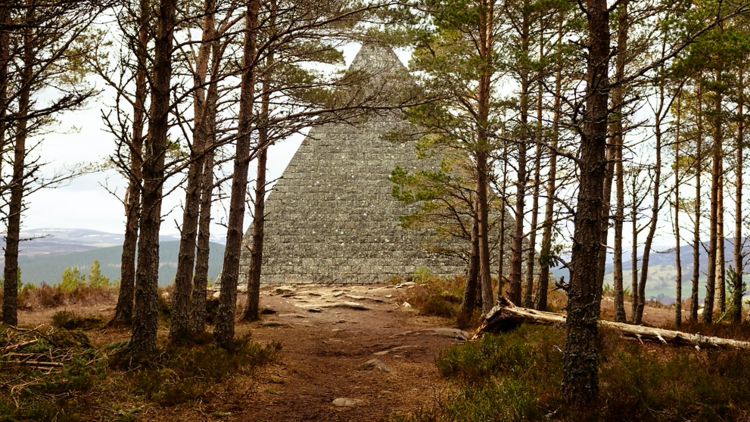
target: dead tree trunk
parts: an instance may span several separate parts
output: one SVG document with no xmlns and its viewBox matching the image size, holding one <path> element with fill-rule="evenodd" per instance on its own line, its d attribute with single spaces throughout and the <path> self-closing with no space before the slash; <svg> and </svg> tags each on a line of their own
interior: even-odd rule
<svg viewBox="0 0 750 422">
<path fill-rule="evenodd" d="M 599 320 L 597 326 L 617 331 L 624 337 L 639 340 L 642 344 L 644 340 L 657 342 L 666 345 L 688 346 L 697 348 L 708 347 L 750 349 L 750 342 L 741 341 L 716 337 L 709 337 L 698 334 L 692 334 L 678 331 Z M 549 325 L 561 325 L 566 324 L 568 319 L 565 315 L 548 312 L 543 312 L 514 306 L 506 301 L 502 301 L 493 308 L 485 319 L 483 324 L 470 339 L 475 340 L 487 333 L 496 333 L 511 330 L 525 323 Z"/>
<path fill-rule="evenodd" d="M 239 274 L 239 263 L 242 245 L 245 197 L 247 192 L 247 181 L 250 153 L 254 95 L 256 51 L 256 40 L 259 22 L 258 17 L 260 4 L 260 0 L 251 0 L 247 5 L 242 74 L 240 89 L 240 107 L 238 119 L 238 130 L 234 161 L 234 172 L 230 197 L 230 207 L 225 252 L 223 261 L 220 300 L 214 335 L 216 342 L 223 347 L 229 346 L 234 337 L 235 326 L 234 322 L 237 294 L 237 285 Z"/>
<path fill-rule="evenodd" d="M 161 220 L 162 195 L 165 172 L 165 159 L 169 122 L 172 64 L 172 44 L 176 11 L 176 0 L 160 0 L 157 35 L 154 39 L 154 54 L 153 76 L 151 80 L 151 99 L 149 132 L 146 141 L 143 165 L 143 188 L 137 263 L 135 302 L 135 310 L 130 347 L 133 352 L 145 352 L 154 349 L 156 345 L 158 312 L 159 233 Z"/>
</svg>

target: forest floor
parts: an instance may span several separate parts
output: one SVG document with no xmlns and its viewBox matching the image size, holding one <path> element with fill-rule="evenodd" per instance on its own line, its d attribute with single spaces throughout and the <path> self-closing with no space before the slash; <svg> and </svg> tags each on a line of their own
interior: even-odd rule
<svg viewBox="0 0 750 422">
<path fill-rule="evenodd" d="M 248 386 L 243 393 L 226 396 L 217 391 L 210 401 L 199 406 L 146 407 L 138 414 L 138 420 L 181 421 L 375 421 L 384 419 L 394 412 L 412 411 L 435 400 L 449 385 L 439 376 L 434 361 L 440 352 L 461 341 L 468 333 L 450 327 L 450 321 L 444 318 L 421 316 L 398 301 L 400 291 L 393 285 L 347 286 L 268 287 L 262 291 L 261 306 L 266 310 L 261 321 L 248 324 L 238 324 L 236 336 L 250 334 L 253 340 L 262 344 L 277 342 L 283 346 L 278 361 L 263 367 L 248 380 L 234 380 Z M 86 331 L 93 344 L 100 346 L 129 339 L 129 330 L 107 329 Z M 22 311 L 19 316 L 21 326 L 49 325 L 53 315 L 61 308 L 30 311 Z M 113 314 L 114 302 L 63 308 L 78 315 L 103 314 L 108 320 Z M 360 368 L 364 363 L 377 358 L 388 370 Z M 166 340 L 168 326 L 160 326 L 159 340 Z"/>
<path fill-rule="evenodd" d="M 395 413 L 406 413 L 433 406 L 449 391 L 456 388 L 439 375 L 435 364 L 437 356 L 452 345 L 463 342 L 469 334 L 454 327 L 451 319 L 419 315 L 413 308 L 403 306 L 410 285 L 399 287 L 391 285 L 277 286 L 263 288 L 261 302 L 264 313 L 261 321 L 237 326 L 237 337 L 247 335 L 260 344 L 281 343 L 282 349 L 278 359 L 250 374 L 239 375 L 232 380 L 233 387 L 219 386 L 200 402 L 167 407 L 148 402 L 130 402 L 138 409 L 136 419 L 146 421 L 376 421 L 386 419 Z M 108 319 L 113 315 L 113 301 L 85 306 L 20 311 L 20 326 L 32 327 L 49 325 L 53 315 L 64 309 L 82 316 L 99 314 Z M 99 347 L 130 339 L 127 329 L 94 329 L 86 332 L 93 344 Z M 647 308 L 644 322 L 663 327 L 673 321 L 673 309 Z M 159 330 L 160 342 L 166 342 L 168 325 L 162 324 Z M 611 316 L 611 303 L 605 300 L 602 305 L 604 317 Z M 103 419 L 102 413 L 92 410 L 92 418 Z M 368 364 L 373 359 L 380 361 Z"/>
</svg>

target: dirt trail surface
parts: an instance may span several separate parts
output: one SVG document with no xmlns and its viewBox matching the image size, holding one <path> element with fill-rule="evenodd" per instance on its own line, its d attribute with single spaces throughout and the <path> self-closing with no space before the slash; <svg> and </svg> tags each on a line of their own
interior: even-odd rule
<svg viewBox="0 0 750 422">
<path fill-rule="evenodd" d="M 280 342 L 283 348 L 278 362 L 263 368 L 242 391 L 230 397 L 218 391 L 210 402 L 190 409 L 180 407 L 170 410 L 159 409 L 159 414 L 147 411 L 139 415 L 139 420 L 305 421 L 376 421 L 385 419 L 395 411 L 408 412 L 434 403 L 434 398 L 449 387 L 436 371 L 435 359 L 439 352 L 463 341 L 467 333 L 450 327 L 447 319 L 420 316 L 403 305 L 399 298 L 399 289 L 392 285 L 348 286 L 285 286 L 264 288 L 261 295 L 261 306 L 266 309 L 261 322 L 237 325 L 237 337 L 251 332 L 253 339 L 261 343 Z M 48 324 L 55 310 L 20 313 L 23 325 Z M 89 333 L 99 343 L 123 340 L 128 332 Z M 88 308 L 75 308 L 76 313 L 102 313 L 111 317 L 112 306 L 102 304 Z M 166 338 L 166 327 L 160 327 L 159 338 Z"/>
</svg>

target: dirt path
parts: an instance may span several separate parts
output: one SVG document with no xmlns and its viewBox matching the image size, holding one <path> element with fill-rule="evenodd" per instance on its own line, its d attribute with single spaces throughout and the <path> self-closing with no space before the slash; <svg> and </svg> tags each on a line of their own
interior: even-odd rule
<svg viewBox="0 0 750 422">
<path fill-rule="evenodd" d="M 263 368 L 253 381 L 241 380 L 248 385 L 238 390 L 245 392 L 228 397 L 218 392 L 210 401 L 194 408 L 177 408 L 160 412 L 143 411 L 139 420 L 302 421 L 376 421 L 385 419 L 395 411 L 413 411 L 423 404 L 434 403 L 434 396 L 449 387 L 440 377 L 435 366 L 436 356 L 451 345 L 461 342 L 462 332 L 449 327 L 449 320 L 419 316 L 397 304 L 398 290 L 393 286 L 371 286 L 307 286 L 295 288 L 267 288 L 262 292 L 261 305 L 275 313 L 263 314 L 263 321 L 237 326 L 237 336 L 249 333 L 259 343 L 280 342 L 283 348 L 279 362 Z M 22 312 L 20 316 L 23 325 L 46 324 L 56 310 Z M 129 333 L 122 331 L 93 334 L 98 344 L 125 339 Z M 74 309 L 78 314 L 102 313 L 110 317 L 113 304 Z M 372 359 L 379 359 L 389 371 L 359 368 Z M 166 337 L 166 330 L 160 330 L 160 337 Z"/>
</svg>

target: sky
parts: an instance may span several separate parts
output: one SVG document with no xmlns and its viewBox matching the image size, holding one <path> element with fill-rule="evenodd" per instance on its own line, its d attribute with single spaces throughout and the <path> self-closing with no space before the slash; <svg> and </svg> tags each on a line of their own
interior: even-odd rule
<svg viewBox="0 0 750 422">
<path fill-rule="evenodd" d="M 23 217 L 23 229 L 58 228 L 83 228 L 112 233 L 124 232 L 124 207 L 118 198 L 107 191 L 123 196 L 127 183 L 115 170 L 79 177 L 57 188 L 40 190 L 28 198 L 29 206 Z M 45 136 L 38 150 L 42 160 L 48 163 L 47 172 L 80 163 L 104 161 L 115 149 L 114 138 L 103 129 L 102 112 L 108 103 L 112 103 L 112 93 L 106 91 L 90 102 L 83 110 L 67 113 L 60 117 L 60 125 L 56 132 Z M 269 153 L 267 178 L 271 180 L 279 178 L 304 139 L 303 135 L 296 135 L 271 147 Z M 184 190 L 177 189 L 165 199 L 162 209 L 164 216 L 161 234 L 179 234 L 176 222 L 181 221 L 182 211 L 179 206 L 184 199 Z M 220 225 L 222 218 L 227 219 L 221 203 L 215 205 L 212 215 L 216 217 L 211 231 L 214 236 L 225 237 L 225 228 Z M 347 67 L 351 63 L 359 49 L 358 44 L 344 47 L 343 51 Z M 400 50 L 399 55 L 403 63 L 408 63 L 408 54 Z M 255 164 L 251 162 L 249 180 L 253 180 L 255 176 Z M 104 89 L 104 83 L 98 80 L 96 87 Z M 245 217 L 245 227 L 249 227 L 250 217 Z"/>
</svg>

